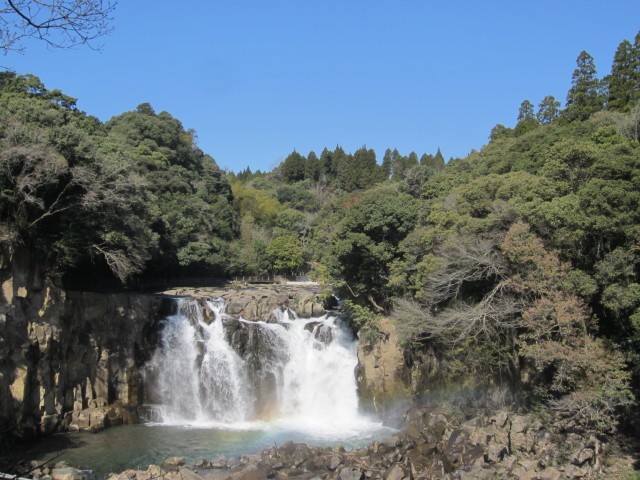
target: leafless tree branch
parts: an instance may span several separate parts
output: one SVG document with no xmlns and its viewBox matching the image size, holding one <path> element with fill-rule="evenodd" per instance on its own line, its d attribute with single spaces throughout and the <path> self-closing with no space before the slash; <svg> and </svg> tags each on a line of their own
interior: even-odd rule
<svg viewBox="0 0 640 480">
<path fill-rule="evenodd" d="M 20 43 L 23 39 L 34 38 L 43 41 L 49 46 L 55 48 L 69 48 L 81 45 L 87 45 L 91 48 L 98 48 L 93 43 L 96 39 L 108 34 L 112 31 L 111 23 L 117 2 L 113 0 L 5 0 L 0 6 L 0 49 L 6 53 L 10 51 L 24 51 Z"/>
</svg>

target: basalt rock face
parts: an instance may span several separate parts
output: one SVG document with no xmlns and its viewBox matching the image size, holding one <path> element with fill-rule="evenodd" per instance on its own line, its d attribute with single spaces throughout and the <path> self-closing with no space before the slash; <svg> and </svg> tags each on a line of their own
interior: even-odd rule
<svg viewBox="0 0 640 480">
<path fill-rule="evenodd" d="M 359 364 L 357 372 L 358 387 L 361 404 L 364 408 L 383 418 L 386 422 L 394 423 L 398 414 L 404 411 L 411 404 L 413 393 L 423 386 L 422 375 L 417 375 L 423 365 L 411 366 L 407 364 L 403 350 L 398 341 L 398 336 L 394 325 L 388 317 L 381 317 L 378 326 L 380 334 L 375 340 L 361 341 L 358 347 L 358 358 Z"/>
<path fill-rule="evenodd" d="M 157 296 L 145 295 L 66 292 L 42 277 L 39 266 L 31 264 L 27 253 L 17 252 L 9 257 L 5 254 L 0 272 L 2 276 L 2 304 L 0 308 L 0 433 L 0 443 L 14 437 L 26 439 L 58 430 L 62 427 L 75 428 L 72 419 L 64 421 L 65 413 L 105 407 L 116 403 L 125 406 L 136 406 L 142 402 L 140 367 L 149 357 L 155 348 L 158 320 L 163 317 L 169 307 L 169 301 Z M 136 420 L 130 415 L 119 415 L 123 422 Z"/>
<path fill-rule="evenodd" d="M 517 394 L 510 387 L 478 375 L 470 371 L 462 375 L 451 373 L 450 365 L 438 354 L 433 346 L 422 346 L 419 352 L 410 352 L 403 348 L 399 341 L 396 327 L 390 318 L 382 316 L 378 322 L 379 335 L 373 339 L 361 339 L 358 349 L 359 365 L 357 371 L 358 388 L 361 405 L 366 409 L 373 412 L 391 425 L 398 424 L 399 415 L 413 404 L 440 405 L 447 403 L 460 407 L 496 409 L 514 403 Z"/>
</svg>

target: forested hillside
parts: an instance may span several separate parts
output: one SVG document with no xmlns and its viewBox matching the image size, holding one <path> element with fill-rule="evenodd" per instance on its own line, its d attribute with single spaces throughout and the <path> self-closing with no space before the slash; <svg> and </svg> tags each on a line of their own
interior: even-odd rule
<svg viewBox="0 0 640 480">
<path fill-rule="evenodd" d="M 499 124 L 491 131 L 488 145 L 466 157 L 445 162 L 440 151 L 433 155 L 387 151 L 379 164 L 373 151 L 363 147 L 351 155 L 339 148 L 305 156 L 293 151 L 276 170 L 268 175 L 243 171 L 232 180 L 236 202 L 253 195 L 270 198 L 274 216 L 268 217 L 240 209 L 243 224 L 252 224 L 252 234 L 240 241 L 266 246 L 286 233 L 292 245 L 297 239 L 313 274 L 333 291 L 338 291 L 360 328 L 361 339 L 375 340 L 377 315 L 392 315 L 410 358 L 418 359 L 425 348 L 435 352 L 447 366 L 447 377 L 464 382 L 473 376 L 477 384 L 509 385 L 524 405 L 543 404 L 586 428 L 610 430 L 619 416 L 633 412 L 633 398 L 640 372 L 640 102 L 640 36 L 620 44 L 609 75 L 598 77 L 594 60 L 587 52 L 580 52 L 564 110 L 553 96 L 545 96 L 536 107 L 529 99 L 522 102 L 514 129 Z M 297 227 L 277 223 L 283 211 L 297 218 Z"/>
<path fill-rule="evenodd" d="M 225 271 L 227 242 L 235 236 L 238 228 L 230 188 L 225 176 L 212 159 L 197 147 L 195 133 L 184 129 L 180 122 L 165 112 L 158 114 L 146 103 L 105 123 L 78 110 L 74 99 L 56 90 L 47 90 L 37 77 L 4 72 L 0 77 L 0 150 L 2 238 L 5 245 L 28 249 L 52 276 L 66 276 L 99 283 L 114 278 L 124 282 L 137 275 L 178 275 L 186 271 L 219 274 Z"/>
<path fill-rule="evenodd" d="M 304 155 L 294 151 L 272 172 L 224 172 L 197 145 L 196 134 L 166 112 L 156 113 L 148 103 L 103 122 L 76 109 L 74 98 L 47 88 L 33 75 L 0 74 L 0 163 L 2 240 L 5 247 L 29 249 L 52 278 L 119 285 L 129 281 L 160 276 L 217 276 L 306 272 L 343 299 L 365 342 L 376 339 L 378 315 L 390 315 L 396 324 L 409 360 L 429 348 L 445 361 L 450 379 L 474 377 L 480 382 L 513 388 L 522 405 L 544 405 L 590 429 L 610 431 L 619 417 L 634 411 L 640 368 L 640 56 L 640 33 L 633 42 L 621 42 L 608 75 L 598 77 L 594 60 L 586 51 L 579 54 L 564 109 L 552 95 L 541 99 L 537 109 L 529 99 L 521 103 L 514 129 L 499 124 L 490 132 L 488 145 L 464 158 L 446 160 L 441 152 L 404 154 L 389 148 L 380 160 L 366 145 L 351 154 L 338 147 Z"/>
</svg>

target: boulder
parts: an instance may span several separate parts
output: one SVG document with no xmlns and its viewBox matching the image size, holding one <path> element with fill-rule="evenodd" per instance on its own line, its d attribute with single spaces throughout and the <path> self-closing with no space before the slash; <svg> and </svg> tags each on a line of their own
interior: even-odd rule
<svg viewBox="0 0 640 480">
<path fill-rule="evenodd" d="M 349 467 L 341 468 L 338 479 L 343 480 L 362 480 L 364 477 L 364 473 L 360 469 L 356 468 Z"/>
<path fill-rule="evenodd" d="M 267 477 L 267 471 L 266 466 L 262 463 L 248 465 L 237 472 L 232 474 L 229 478 L 229 480 L 265 480 Z"/>
<path fill-rule="evenodd" d="M 174 478 L 181 480 L 203 480 L 203 478 L 199 475 L 193 471 L 188 468 L 184 467 L 180 467 L 175 474 Z"/>
<path fill-rule="evenodd" d="M 88 470 L 78 470 L 72 467 L 62 466 L 63 467 L 53 469 L 50 475 L 53 480 L 95 480 L 95 476 L 92 471 Z"/>
<path fill-rule="evenodd" d="M 179 467 L 184 466 L 186 462 L 184 457 L 176 456 L 172 456 L 165 459 L 161 466 L 164 468 L 169 469 L 176 469 Z"/>
</svg>

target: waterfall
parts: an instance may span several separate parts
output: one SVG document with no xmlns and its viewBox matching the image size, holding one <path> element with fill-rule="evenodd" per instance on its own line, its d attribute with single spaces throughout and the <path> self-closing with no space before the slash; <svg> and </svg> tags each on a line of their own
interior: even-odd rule
<svg viewBox="0 0 640 480">
<path fill-rule="evenodd" d="M 246 366 L 241 358 L 226 341 L 222 322 L 223 312 L 222 307 L 212 302 L 210 307 L 215 316 L 211 323 L 206 322 L 201 305 L 194 300 L 179 299 L 177 314 L 166 318 L 160 346 L 153 358 L 149 367 L 153 372 L 154 381 L 151 387 L 162 404 L 162 418 L 167 423 L 199 423 L 215 421 L 224 422 L 236 422 L 244 420 L 250 413 L 250 394 Z"/>
<path fill-rule="evenodd" d="M 266 422 L 300 430 L 309 429 L 314 431 L 344 429 L 359 425 L 364 421 L 359 415 L 356 379 L 354 373 L 357 363 L 357 344 L 350 330 L 344 326 L 338 317 L 328 315 L 313 319 L 298 319 L 293 311 L 278 312 L 276 323 L 254 322 L 233 319 L 224 313 L 224 302 L 220 300 L 201 302 L 191 299 L 179 299 L 176 314 L 165 319 L 161 343 L 147 369 L 147 388 L 158 408 L 162 422 L 172 424 L 237 426 L 251 422 Z"/>
</svg>

